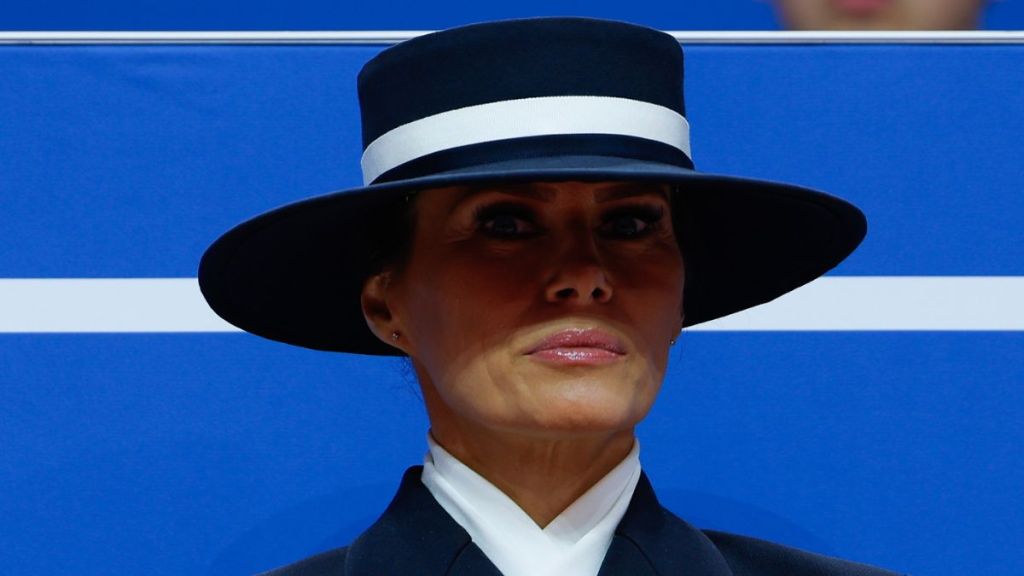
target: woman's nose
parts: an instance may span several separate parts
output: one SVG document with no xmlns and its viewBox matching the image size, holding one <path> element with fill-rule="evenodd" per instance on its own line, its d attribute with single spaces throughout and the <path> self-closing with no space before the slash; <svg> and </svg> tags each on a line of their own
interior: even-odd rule
<svg viewBox="0 0 1024 576">
<path fill-rule="evenodd" d="M 545 291 L 546 301 L 554 303 L 586 304 L 607 302 L 613 297 L 613 289 L 606 270 L 598 255 L 592 239 L 574 242 L 560 253 L 560 257 L 553 262 L 553 273 Z"/>
</svg>

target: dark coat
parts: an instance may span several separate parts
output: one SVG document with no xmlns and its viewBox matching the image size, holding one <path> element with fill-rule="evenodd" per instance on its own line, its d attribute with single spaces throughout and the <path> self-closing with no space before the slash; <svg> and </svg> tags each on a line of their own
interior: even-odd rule
<svg viewBox="0 0 1024 576">
<path fill-rule="evenodd" d="M 827 557 L 756 539 L 720 532 L 698 530 L 661 507 L 646 476 L 642 474 L 626 513 L 616 530 L 598 576 L 896 576 L 891 572 L 865 565 Z M 449 516 L 420 481 L 421 466 L 407 470 L 396 496 L 381 517 L 348 547 L 335 549 L 270 572 L 266 576 L 502 576 L 498 570 L 472 541 L 468 533 Z"/>
</svg>

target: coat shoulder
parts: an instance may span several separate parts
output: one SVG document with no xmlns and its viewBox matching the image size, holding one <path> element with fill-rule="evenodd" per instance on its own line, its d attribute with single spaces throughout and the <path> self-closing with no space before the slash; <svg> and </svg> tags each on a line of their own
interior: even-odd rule
<svg viewBox="0 0 1024 576">
<path fill-rule="evenodd" d="M 711 540 L 721 553 L 735 576 L 899 576 L 897 573 L 871 566 L 818 554 L 755 538 L 711 530 L 704 530 L 705 535 Z"/>
<path fill-rule="evenodd" d="M 291 564 L 263 573 L 257 576 L 341 576 L 344 572 L 345 561 L 348 550 L 347 546 L 324 552 Z"/>
</svg>

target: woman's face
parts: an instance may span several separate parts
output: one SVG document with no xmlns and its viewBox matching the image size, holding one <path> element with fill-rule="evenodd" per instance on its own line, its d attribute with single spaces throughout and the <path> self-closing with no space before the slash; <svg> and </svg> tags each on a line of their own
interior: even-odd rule
<svg viewBox="0 0 1024 576">
<path fill-rule="evenodd" d="M 789 28 L 801 30 L 940 30 L 973 29 L 978 26 L 981 13 L 989 0 L 775 0 L 781 18 Z"/>
<path fill-rule="evenodd" d="M 413 243 L 403 267 L 371 279 L 364 290 L 364 309 L 377 335 L 408 353 L 418 374 L 434 427 L 443 419 L 452 424 L 533 434 L 558 435 L 629 429 L 642 419 L 653 403 L 665 371 L 670 342 L 681 328 L 684 266 L 673 228 L 667 186 L 650 184 L 561 182 L 435 189 L 420 193 L 416 199 Z"/>
</svg>

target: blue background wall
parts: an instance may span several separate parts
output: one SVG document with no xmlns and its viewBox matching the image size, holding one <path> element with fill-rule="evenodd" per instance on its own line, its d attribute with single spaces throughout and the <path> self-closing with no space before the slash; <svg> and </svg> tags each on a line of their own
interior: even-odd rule
<svg viewBox="0 0 1024 576">
<path fill-rule="evenodd" d="M 247 574 L 347 542 L 383 509 L 405 467 L 421 460 L 426 423 L 410 372 L 400 361 L 333 355 L 295 349 L 242 334 L 2 334 L 0 348 L 0 566 L 10 574 Z M 663 395 L 641 430 L 644 463 L 665 503 L 696 524 L 747 533 L 921 575 L 1024 574 L 1022 479 L 1024 332 L 813 333 L 688 333 L 678 343 Z M 0 225 L 0 277 L 189 277 L 208 242 L 239 220 L 287 200 L 358 183 L 358 138 L 353 75 L 380 48 L 356 46 L 240 46 L 12 47 L 0 47 Z M 1024 275 L 1024 199 L 1020 193 L 1024 124 L 1024 46 L 688 46 L 688 98 L 697 164 L 701 169 L 786 180 L 830 190 L 864 207 L 872 230 L 862 249 L 834 273 L 841 275 Z"/>
<path fill-rule="evenodd" d="M 62 0 L 6 0 L 0 16 L 0 30 L 388 30 L 439 29 L 472 22 L 514 17 L 581 15 L 627 20 L 664 29 L 683 30 L 743 30 L 776 29 L 777 25 L 770 0 L 592 0 L 505 0 L 489 2 L 390 0 L 357 3 L 334 0 L 130 0 L 91 0 L 87 2 Z M 1000 0 L 992 4 L 985 13 L 982 27 L 995 30 L 1024 28 L 1024 3 L 1019 0 Z"/>
</svg>

